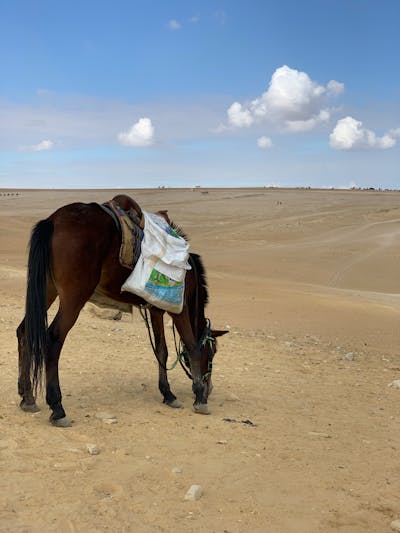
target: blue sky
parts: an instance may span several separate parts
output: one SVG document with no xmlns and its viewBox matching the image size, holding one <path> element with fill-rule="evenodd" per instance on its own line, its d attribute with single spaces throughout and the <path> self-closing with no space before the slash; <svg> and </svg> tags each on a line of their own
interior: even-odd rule
<svg viewBox="0 0 400 533">
<path fill-rule="evenodd" d="M 0 187 L 90 187 L 225 186 L 400 187 L 400 63 L 398 49 L 398 27 L 400 4 L 397 0 L 376 0 L 152 1 L 86 1 L 0 0 Z"/>
</svg>

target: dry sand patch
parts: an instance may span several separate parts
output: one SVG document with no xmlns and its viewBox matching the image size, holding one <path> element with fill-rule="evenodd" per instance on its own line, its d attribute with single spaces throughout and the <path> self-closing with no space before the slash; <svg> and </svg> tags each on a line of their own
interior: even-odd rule
<svg viewBox="0 0 400 533">
<path fill-rule="evenodd" d="M 32 223 L 55 208 L 75 200 L 104 201 L 112 197 L 116 191 L 22 191 L 18 197 L 0 196 L 0 382 L 0 531 L 172 531 L 371 532 L 390 531 L 390 521 L 400 517 L 398 452 L 400 433 L 398 422 L 400 391 L 387 385 L 400 377 L 399 342 L 400 294 L 400 194 L 392 192 L 261 190 L 210 190 L 206 196 L 199 191 L 149 190 L 131 191 L 145 210 L 169 209 L 171 217 L 182 225 L 191 237 L 192 249 L 203 256 L 208 274 L 211 301 L 208 312 L 216 327 L 230 326 L 231 334 L 222 339 L 214 367 L 214 391 L 209 403 L 213 414 L 205 418 L 191 413 L 190 383 L 177 369 L 171 376 L 172 388 L 186 408 L 177 412 L 162 405 L 157 388 L 157 368 L 138 313 L 116 322 L 99 318 L 85 309 L 65 345 L 59 365 L 66 412 L 74 421 L 73 428 L 61 430 L 49 426 L 46 406 L 37 416 L 19 412 L 16 390 L 17 357 L 15 331 L 24 311 L 26 247 Z M 184 502 L 185 491 L 194 483 L 201 484 L 205 492 L 198 502 Z M 118 423 L 108 424 L 95 415 L 105 411 L 114 414 Z M 95 444 L 101 453 L 90 456 L 86 444 Z"/>
</svg>

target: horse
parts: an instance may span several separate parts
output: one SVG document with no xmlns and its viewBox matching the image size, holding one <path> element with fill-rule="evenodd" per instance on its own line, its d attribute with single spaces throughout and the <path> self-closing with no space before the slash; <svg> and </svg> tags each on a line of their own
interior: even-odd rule
<svg viewBox="0 0 400 533">
<path fill-rule="evenodd" d="M 72 425 L 63 408 L 58 366 L 60 355 L 66 336 L 75 323 L 85 303 L 89 302 L 130 312 L 133 306 L 142 307 L 147 304 L 142 298 L 129 292 L 121 292 L 121 287 L 131 272 L 126 266 L 121 266 L 119 255 L 121 243 L 121 233 L 111 215 L 100 204 L 76 202 L 59 208 L 47 218 L 38 222 L 32 230 L 29 247 L 25 316 L 17 329 L 18 347 L 18 392 L 21 398 L 20 406 L 23 411 L 33 413 L 40 410 L 36 403 L 36 397 L 45 377 L 46 402 L 51 410 L 50 421 L 54 426 L 67 427 Z M 208 301 L 208 291 L 204 266 L 200 255 L 190 253 L 189 260 L 192 268 L 186 272 L 183 309 L 180 314 L 169 313 L 183 345 L 183 353 L 191 373 L 194 401 L 193 408 L 196 413 L 209 415 L 207 401 L 212 388 L 211 375 L 212 361 L 217 349 L 217 338 L 228 331 L 212 330 L 210 321 L 205 317 L 205 307 Z M 178 408 L 183 406 L 172 392 L 167 377 L 167 364 L 168 353 L 164 329 L 164 311 L 152 305 L 148 306 L 154 338 L 154 351 L 158 361 L 159 373 L 159 389 L 167 406 Z M 113 199 L 122 209 L 129 210 L 140 219 L 143 215 L 140 206 L 127 195 L 118 195 Z M 58 296 L 58 310 L 52 322 L 48 326 L 47 311 Z"/>
</svg>

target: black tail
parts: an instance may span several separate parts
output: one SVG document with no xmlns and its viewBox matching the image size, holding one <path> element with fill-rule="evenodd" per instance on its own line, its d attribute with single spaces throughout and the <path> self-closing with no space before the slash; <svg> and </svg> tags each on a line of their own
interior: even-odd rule
<svg viewBox="0 0 400 533">
<path fill-rule="evenodd" d="M 47 317 L 47 277 L 50 273 L 51 255 L 51 240 L 54 228 L 53 223 L 49 220 L 42 220 L 34 226 L 31 237 L 29 253 L 25 321 L 26 328 L 25 333 L 26 359 L 26 367 L 29 368 L 33 384 L 33 388 L 36 394 L 38 386 L 41 382 L 47 347 L 47 330 L 48 326 Z"/>
</svg>

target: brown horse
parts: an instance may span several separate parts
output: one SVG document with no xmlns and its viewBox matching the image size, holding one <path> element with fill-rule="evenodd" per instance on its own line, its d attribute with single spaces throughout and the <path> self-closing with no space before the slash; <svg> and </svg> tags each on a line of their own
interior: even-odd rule
<svg viewBox="0 0 400 533">
<path fill-rule="evenodd" d="M 97 203 L 74 203 L 60 208 L 46 219 L 37 223 L 32 232 L 30 243 L 25 317 L 17 329 L 19 356 L 19 368 L 18 391 L 22 398 L 20 406 L 24 411 L 33 412 L 39 411 L 35 399 L 45 369 L 46 387 L 46 401 L 51 410 L 50 420 L 54 425 L 63 427 L 71 425 L 63 409 L 58 369 L 59 358 L 66 336 L 75 323 L 84 304 L 88 301 L 128 311 L 134 306 L 142 306 L 146 304 L 143 299 L 128 292 L 121 292 L 121 287 L 131 271 L 120 265 L 118 256 L 121 243 L 121 235 L 112 217 Z M 205 273 L 200 256 L 190 253 L 191 270 L 186 273 L 184 304 L 181 314 L 170 314 L 184 346 L 184 353 L 190 367 L 193 382 L 192 387 L 195 398 L 193 407 L 196 413 L 208 414 L 207 399 L 211 389 L 211 363 L 217 348 L 216 338 L 227 331 L 212 331 L 204 311 L 208 296 Z M 150 313 L 155 343 L 155 351 L 159 364 L 159 388 L 166 404 L 172 407 L 182 406 L 170 389 L 167 377 L 166 365 L 168 354 L 164 332 L 163 311 L 151 305 Z M 114 198 L 123 209 L 132 209 L 139 219 L 142 214 L 139 206 L 127 196 L 120 195 Z M 47 321 L 47 311 L 58 295 L 59 299 L 59 310 L 49 327 Z"/>
</svg>

